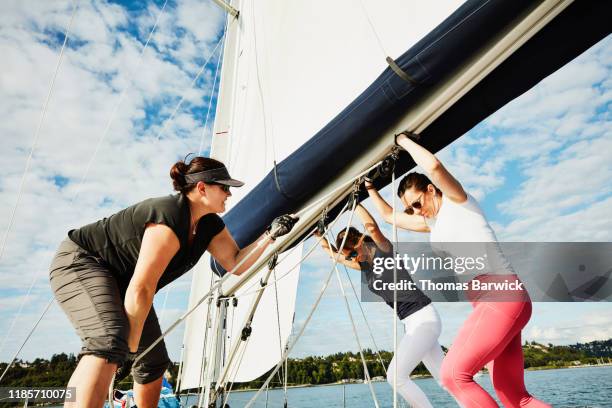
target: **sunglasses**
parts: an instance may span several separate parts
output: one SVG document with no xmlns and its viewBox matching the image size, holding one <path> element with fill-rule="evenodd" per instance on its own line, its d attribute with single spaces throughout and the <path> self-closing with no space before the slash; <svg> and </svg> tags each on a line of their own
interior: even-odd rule
<svg viewBox="0 0 612 408">
<path fill-rule="evenodd" d="M 357 258 L 358 254 L 358 251 L 354 249 L 349 253 L 349 254 L 345 256 L 345 258 L 347 261 L 351 261 Z"/>
<path fill-rule="evenodd" d="M 419 210 L 421 209 L 423 205 L 421 201 L 424 195 L 424 193 L 422 193 L 417 200 L 413 202 L 406 208 L 404 212 L 410 215 L 414 214 L 415 209 Z"/>
<path fill-rule="evenodd" d="M 209 184 L 220 186 L 220 187 L 225 193 L 229 193 L 230 191 L 230 186 L 228 185 L 217 183 L 211 183 Z"/>
<path fill-rule="evenodd" d="M 362 234 L 355 246 L 349 253 L 348 255 L 345 255 L 345 260 L 350 261 L 355 260 L 359 255 L 357 248 L 359 248 L 362 244 L 364 240 L 366 234 Z"/>
</svg>

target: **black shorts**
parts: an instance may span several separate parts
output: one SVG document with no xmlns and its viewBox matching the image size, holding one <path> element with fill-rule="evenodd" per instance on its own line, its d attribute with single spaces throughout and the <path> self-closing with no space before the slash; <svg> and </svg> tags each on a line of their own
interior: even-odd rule
<svg viewBox="0 0 612 408">
<path fill-rule="evenodd" d="M 79 355 L 93 355 L 104 358 L 109 362 L 123 364 L 128 353 L 128 345 L 129 323 L 124 309 L 123 300 L 117 281 L 103 260 L 91 254 L 67 238 L 60 245 L 50 267 L 50 282 L 56 300 L 68 317 L 81 339 L 82 347 Z M 135 381 L 140 384 L 145 384 L 160 378 L 171 363 L 163 340 L 133 366 L 132 373 Z M 144 325 L 138 349 L 140 354 L 162 334 L 154 308 L 152 306 Z"/>
</svg>

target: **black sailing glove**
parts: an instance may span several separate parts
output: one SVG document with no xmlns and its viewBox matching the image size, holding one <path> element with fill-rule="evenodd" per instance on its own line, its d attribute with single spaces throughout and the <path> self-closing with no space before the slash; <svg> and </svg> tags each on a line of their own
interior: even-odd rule
<svg viewBox="0 0 612 408">
<path fill-rule="evenodd" d="M 273 240 L 290 232 L 293 227 L 300 218 L 285 214 L 278 217 L 273 220 L 268 230 L 271 239 Z"/>
<path fill-rule="evenodd" d="M 123 362 L 122 366 L 117 369 L 115 376 L 115 382 L 118 383 L 130 375 L 132 367 L 136 358 L 138 354 L 137 352 L 129 352 L 127 357 L 125 361 Z"/>
<path fill-rule="evenodd" d="M 373 183 L 377 178 L 387 178 L 393 173 L 395 165 L 395 160 L 390 156 L 389 156 L 382 160 L 380 164 L 373 169 L 368 172 L 366 176 L 364 176 L 364 181 L 369 183 Z"/>
<path fill-rule="evenodd" d="M 364 177 L 364 181 L 369 183 L 373 183 L 380 175 L 379 168 L 379 166 L 376 166 L 376 167 L 370 170 Z"/>
</svg>

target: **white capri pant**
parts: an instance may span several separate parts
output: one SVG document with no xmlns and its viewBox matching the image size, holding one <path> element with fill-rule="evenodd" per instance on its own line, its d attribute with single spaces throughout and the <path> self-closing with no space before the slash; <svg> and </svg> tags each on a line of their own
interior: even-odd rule
<svg viewBox="0 0 612 408">
<path fill-rule="evenodd" d="M 397 392 L 414 408 L 434 408 L 425 394 L 410 378 L 410 374 L 421 361 L 440 385 L 440 371 L 444 355 L 438 340 L 441 330 L 441 320 L 433 304 L 430 304 L 402 320 L 405 326 L 405 333 L 398 345 L 397 353 L 393 358 L 388 368 L 387 375 L 387 381 L 393 386 L 397 366 Z"/>
</svg>

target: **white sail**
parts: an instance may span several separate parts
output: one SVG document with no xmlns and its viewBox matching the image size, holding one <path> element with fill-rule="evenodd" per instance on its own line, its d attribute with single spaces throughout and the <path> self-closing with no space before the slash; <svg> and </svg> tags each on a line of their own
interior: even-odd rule
<svg viewBox="0 0 612 408">
<path fill-rule="evenodd" d="M 232 203 L 236 203 L 267 174 L 273 169 L 274 161 L 279 162 L 299 147 L 333 118 L 369 85 L 387 66 L 385 56 L 398 57 L 430 31 L 462 3 L 458 0 L 437 1 L 433 6 L 424 6 L 422 2 L 402 0 L 337 0 L 332 2 L 319 0 L 259 0 L 235 2 L 231 5 L 241 11 L 238 20 L 229 19 L 217 113 L 211 154 L 227 164 L 233 177 L 246 181 L 246 187 L 233 190 Z M 258 377 L 278 362 L 291 330 L 298 277 L 298 267 L 278 283 L 280 314 L 277 318 L 276 295 L 273 285 L 267 288 L 255 315 L 252 334 L 238 368 L 230 381 L 248 381 Z M 200 387 L 206 305 L 188 319 L 185 336 L 184 364 L 181 389 Z M 234 341 L 239 341 L 241 327 L 252 298 L 240 298 L 238 306 L 229 308 L 226 336 L 226 352 Z M 211 279 L 208 263 L 204 258 L 194 275 L 192 303 L 206 292 Z M 277 276 L 283 275 L 286 267 L 294 267 L 301 255 L 301 248 L 297 248 L 277 269 Z M 258 282 L 262 276 L 263 270 L 251 282 Z M 250 284 L 240 291 L 249 291 Z"/>
</svg>

